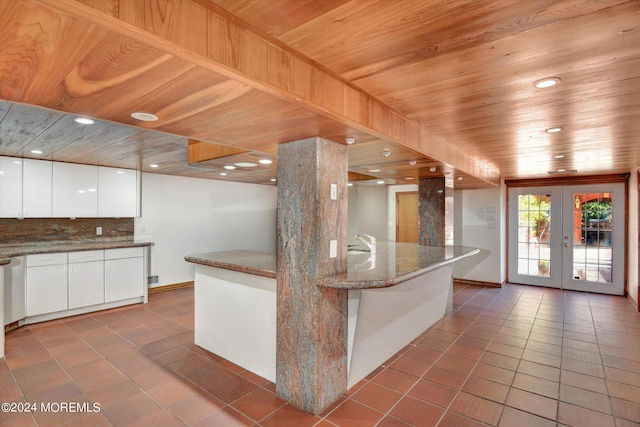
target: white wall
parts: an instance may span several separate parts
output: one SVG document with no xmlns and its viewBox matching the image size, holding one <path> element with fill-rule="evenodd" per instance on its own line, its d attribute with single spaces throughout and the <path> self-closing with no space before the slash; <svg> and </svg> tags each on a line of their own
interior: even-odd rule
<svg viewBox="0 0 640 427">
<path fill-rule="evenodd" d="M 499 188 L 454 191 L 455 224 L 454 239 L 456 245 L 480 248 L 480 254 L 456 262 L 454 268 L 454 278 L 501 284 L 506 278 L 506 244 L 505 240 L 506 232 L 506 193 L 504 184 Z"/>
<path fill-rule="evenodd" d="M 387 186 L 383 185 L 359 185 L 357 184 L 349 189 L 349 224 L 348 237 L 351 241 L 356 233 L 373 235 L 377 240 L 388 240 L 387 219 Z M 351 217 L 355 214 L 355 220 Z"/>
<path fill-rule="evenodd" d="M 183 260 L 186 255 L 207 252 L 240 249 L 275 252 L 276 242 L 276 213 L 277 191 L 275 186 L 268 186 L 164 175 L 142 173 L 142 217 L 135 219 L 135 240 L 155 242 L 151 252 L 151 262 L 149 275 L 159 275 L 159 283 L 152 286 L 159 286 L 189 281 L 194 279 L 194 265 Z"/>
<path fill-rule="evenodd" d="M 638 226 L 640 211 L 640 202 L 638 197 L 638 193 L 640 189 L 638 179 L 638 174 L 640 168 L 632 171 L 629 180 L 629 192 L 628 199 L 629 207 L 628 230 L 628 260 L 627 287 L 629 296 L 637 303 L 638 301 L 638 292 L 639 280 L 638 276 L 639 262 L 639 233 Z"/>
</svg>

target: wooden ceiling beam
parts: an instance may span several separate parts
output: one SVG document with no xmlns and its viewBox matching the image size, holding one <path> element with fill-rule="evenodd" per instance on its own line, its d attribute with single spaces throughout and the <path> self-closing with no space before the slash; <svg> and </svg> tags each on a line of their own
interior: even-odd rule
<svg viewBox="0 0 640 427">
<path fill-rule="evenodd" d="M 164 2 L 115 0 L 34 0 L 52 9 L 104 29 L 133 39 L 283 100 L 301 105 L 313 112 L 387 141 L 394 143 L 441 162 L 493 185 L 499 185 L 500 176 L 498 168 L 474 157 L 356 86 L 314 63 L 304 56 L 278 43 L 273 42 L 228 18 L 192 1 L 172 0 Z"/>
</svg>

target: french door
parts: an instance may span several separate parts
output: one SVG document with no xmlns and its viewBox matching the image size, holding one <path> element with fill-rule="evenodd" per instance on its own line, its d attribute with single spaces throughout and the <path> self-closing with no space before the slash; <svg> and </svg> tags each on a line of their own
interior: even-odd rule
<svg viewBox="0 0 640 427">
<path fill-rule="evenodd" d="M 509 282 L 619 295 L 624 294 L 625 190 L 623 182 L 609 184 L 509 188 Z"/>
</svg>

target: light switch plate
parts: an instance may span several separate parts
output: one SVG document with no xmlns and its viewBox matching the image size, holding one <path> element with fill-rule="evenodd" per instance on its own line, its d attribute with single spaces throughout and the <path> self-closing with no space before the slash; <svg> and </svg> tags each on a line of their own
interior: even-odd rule
<svg viewBox="0 0 640 427">
<path fill-rule="evenodd" d="M 331 183 L 331 190 L 330 199 L 333 200 L 337 200 L 337 184 L 333 183 Z"/>
<path fill-rule="evenodd" d="M 330 258 L 336 258 L 337 256 L 337 240 L 330 240 Z"/>
</svg>

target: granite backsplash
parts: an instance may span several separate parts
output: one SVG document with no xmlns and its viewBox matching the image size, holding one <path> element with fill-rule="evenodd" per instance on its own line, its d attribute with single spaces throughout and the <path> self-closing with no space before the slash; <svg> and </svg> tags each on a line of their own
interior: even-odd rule
<svg viewBox="0 0 640 427">
<path fill-rule="evenodd" d="M 134 240 L 134 218 L 79 218 L 75 219 L 63 218 L 28 218 L 22 219 L 0 218 L 0 245 L 11 245 L 34 244 L 61 242 L 102 241 L 111 241 Z M 96 227 L 102 227 L 102 235 L 96 235 Z"/>
</svg>

